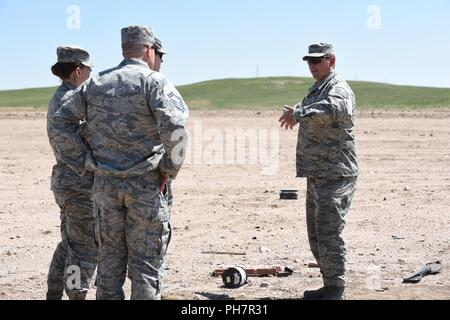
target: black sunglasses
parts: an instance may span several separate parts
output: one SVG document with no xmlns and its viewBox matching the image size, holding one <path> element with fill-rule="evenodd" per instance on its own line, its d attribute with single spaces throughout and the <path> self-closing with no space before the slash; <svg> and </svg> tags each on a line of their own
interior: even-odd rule
<svg viewBox="0 0 450 320">
<path fill-rule="evenodd" d="M 155 52 L 160 58 L 161 59 L 162 59 L 164 55 L 165 54 L 161 52 L 156 49 L 155 48 Z"/>
<path fill-rule="evenodd" d="M 156 46 L 145 46 L 150 49 L 154 49 L 155 54 L 159 56 L 161 60 L 163 57 L 164 53 L 160 52 Z"/>
<path fill-rule="evenodd" d="M 307 58 L 307 62 L 310 64 L 314 64 L 315 65 L 320 63 L 324 60 L 322 59 L 328 59 L 328 57 L 326 56 L 322 57 L 313 57 Z"/>
</svg>

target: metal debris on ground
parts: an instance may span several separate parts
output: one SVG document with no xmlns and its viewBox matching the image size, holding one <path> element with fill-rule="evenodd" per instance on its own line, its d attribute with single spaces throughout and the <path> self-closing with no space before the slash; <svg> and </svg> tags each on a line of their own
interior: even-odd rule
<svg viewBox="0 0 450 320">
<path fill-rule="evenodd" d="M 285 277 L 293 274 L 294 270 L 288 267 L 276 266 L 269 267 L 265 266 L 261 266 L 259 267 L 242 267 L 248 277 L 249 276 L 263 277 L 272 276 Z M 215 277 L 222 276 L 225 271 L 230 268 L 220 268 L 216 269 L 212 272 L 212 276 Z"/>
<path fill-rule="evenodd" d="M 233 252 L 217 251 L 203 251 L 200 253 L 205 254 L 209 254 L 226 255 L 246 255 L 246 253 L 244 252 Z"/>
<path fill-rule="evenodd" d="M 423 277 L 427 276 L 428 275 L 434 275 L 439 273 L 442 269 L 442 265 L 440 261 L 435 261 L 437 262 L 427 263 L 422 270 L 415 274 L 403 279 L 403 283 L 417 283 L 421 281 Z"/>
</svg>

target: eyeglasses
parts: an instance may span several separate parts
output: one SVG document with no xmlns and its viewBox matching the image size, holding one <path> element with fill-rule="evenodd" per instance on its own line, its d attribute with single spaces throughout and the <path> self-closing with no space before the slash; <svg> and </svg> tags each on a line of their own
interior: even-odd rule
<svg viewBox="0 0 450 320">
<path fill-rule="evenodd" d="M 156 49 L 155 48 L 155 53 L 160 57 L 161 61 L 162 59 L 164 55 L 165 54 L 161 52 Z"/>
<path fill-rule="evenodd" d="M 150 48 L 148 49 L 153 49 L 156 55 L 157 55 L 160 57 L 161 61 L 164 55 L 164 53 L 160 52 L 156 46 L 152 45 L 152 46 L 147 45 L 144 47 Z"/>
<path fill-rule="evenodd" d="M 159 51 L 157 46 L 153 46 L 154 51 L 156 55 L 158 55 L 161 60 L 163 59 L 164 53 L 163 53 Z"/>
<path fill-rule="evenodd" d="M 309 63 L 307 64 L 311 64 L 316 65 L 322 62 L 324 58 L 325 59 L 328 59 L 328 57 L 326 56 L 323 57 L 311 57 L 306 59 L 308 60 L 305 60 Z"/>
</svg>

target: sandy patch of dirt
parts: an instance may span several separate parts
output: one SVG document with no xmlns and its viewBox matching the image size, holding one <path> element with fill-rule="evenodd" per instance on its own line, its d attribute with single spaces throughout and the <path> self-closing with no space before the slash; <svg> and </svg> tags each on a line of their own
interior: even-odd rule
<svg viewBox="0 0 450 320">
<path fill-rule="evenodd" d="M 163 295 L 169 298 L 192 299 L 285 299 L 300 298 L 304 290 L 321 286 L 319 270 L 307 266 L 313 259 L 307 240 L 305 216 L 305 179 L 295 179 L 295 159 L 296 131 L 277 130 L 279 111 L 225 111 L 221 112 L 192 112 L 189 128 L 205 161 L 212 158 L 211 143 L 239 129 L 279 135 L 279 163 L 274 175 L 263 175 L 261 162 L 237 164 L 223 156 L 223 164 L 201 164 L 199 153 L 193 152 L 191 161 L 185 165 L 175 183 L 175 202 L 172 214 L 174 231 L 167 258 L 166 280 Z M 359 113 L 357 120 L 357 150 L 361 172 L 356 193 L 348 217 L 345 232 L 348 255 L 348 299 L 450 299 L 450 225 L 450 111 L 403 112 L 372 111 Z M 0 113 L 0 269 L 0 299 L 45 299 L 47 270 L 54 250 L 59 240 L 59 213 L 50 189 L 50 179 L 53 155 L 47 140 L 44 112 L 17 112 L 9 111 Z M 251 278 L 251 283 L 234 290 L 222 288 L 222 279 L 209 276 L 214 269 L 231 265 L 257 266 L 276 265 L 288 266 L 296 272 L 287 278 Z M 442 261 L 443 269 L 439 275 L 425 277 L 419 284 L 402 284 L 402 278 L 419 271 L 426 262 Z M 279 201 L 279 189 L 299 189 L 299 200 Z M 246 253 L 241 255 L 204 254 L 204 251 Z M 96 296 L 94 287 L 89 294 L 90 300 Z M 126 291 L 129 298 L 129 284 L 127 280 Z"/>
</svg>

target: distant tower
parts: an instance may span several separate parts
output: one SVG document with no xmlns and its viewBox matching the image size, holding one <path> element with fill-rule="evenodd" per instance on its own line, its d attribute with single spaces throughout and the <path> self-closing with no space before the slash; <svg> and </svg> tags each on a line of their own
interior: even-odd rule
<svg viewBox="0 0 450 320">
<path fill-rule="evenodd" d="M 259 64 L 257 64 L 256 73 L 256 78 L 259 78 Z"/>
</svg>

